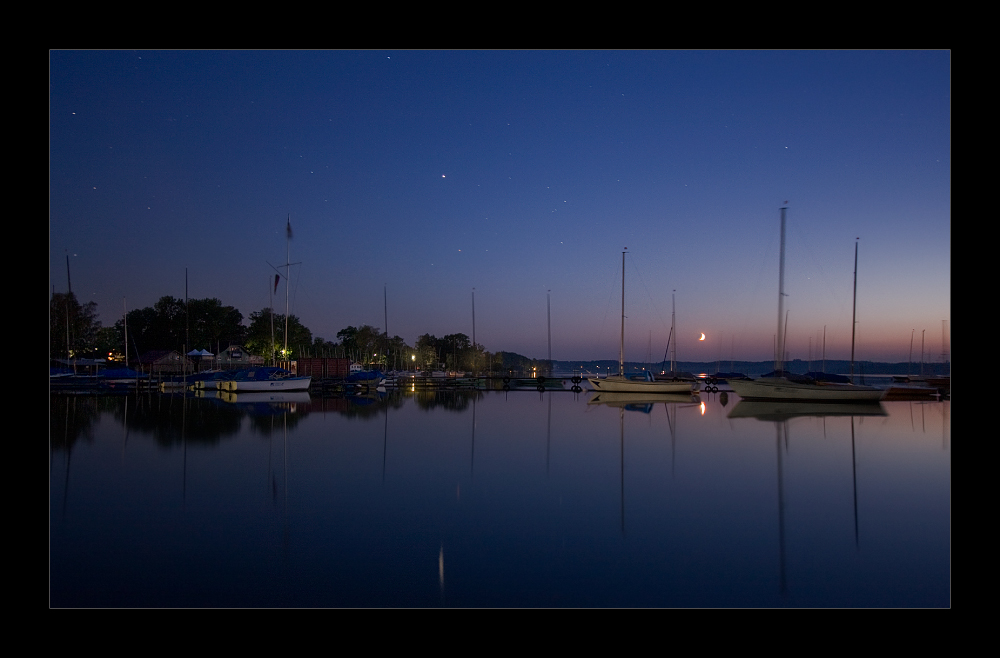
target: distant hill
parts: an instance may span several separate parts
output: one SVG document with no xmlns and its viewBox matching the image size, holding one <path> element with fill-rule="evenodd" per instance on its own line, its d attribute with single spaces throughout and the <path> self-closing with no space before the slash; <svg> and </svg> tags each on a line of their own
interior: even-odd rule
<svg viewBox="0 0 1000 658">
<path fill-rule="evenodd" d="M 774 367 L 773 361 L 760 361 L 752 362 L 744 361 L 700 362 L 678 361 L 677 366 L 678 371 L 713 374 L 720 371 L 731 372 L 739 372 L 749 375 L 760 375 L 773 371 Z M 891 375 L 921 374 L 921 367 L 920 363 L 855 361 L 855 374 Z M 587 373 L 618 372 L 618 362 L 614 360 L 571 361 L 552 360 L 552 373 L 582 372 Z M 785 363 L 785 368 L 791 372 L 803 374 L 809 371 L 824 371 L 822 360 L 809 362 L 797 359 Z M 835 374 L 849 374 L 851 361 L 826 359 L 825 372 Z M 923 374 L 928 375 L 950 374 L 951 361 L 943 363 L 923 363 Z M 662 368 L 660 363 L 650 364 L 635 362 L 625 362 L 625 372 L 635 372 L 647 367 L 656 372 Z"/>
</svg>

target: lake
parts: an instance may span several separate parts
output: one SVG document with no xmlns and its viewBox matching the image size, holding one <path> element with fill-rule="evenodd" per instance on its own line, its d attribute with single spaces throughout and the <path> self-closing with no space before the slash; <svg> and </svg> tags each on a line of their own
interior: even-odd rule
<svg viewBox="0 0 1000 658">
<path fill-rule="evenodd" d="M 289 394 L 282 400 L 221 394 L 50 395 L 50 606 L 60 607 L 950 607 L 950 401 L 892 402 L 856 407 L 753 404 L 726 392 L 689 397 L 597 400 L 591 391 L 416 391 L 352 398 Z"/>
</svg>

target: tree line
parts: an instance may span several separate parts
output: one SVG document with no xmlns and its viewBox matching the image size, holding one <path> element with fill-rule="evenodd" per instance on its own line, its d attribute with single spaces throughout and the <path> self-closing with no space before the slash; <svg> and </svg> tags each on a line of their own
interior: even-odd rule
<svg viewBox="0 0 1000 658">
<path fill-rule="evenodd" d="M 486 372 L 531 372 L 533 368 L 546 373 L 546 362 L 506 352 L 487 352 L 481 344 L 473 343 L 465 333 L 455 333 L 439 338 L 431 334 L 420 335 L 412 346 L 397 335 L 392 337 L 371 325 L 349 326 L 338 332 L 335 342 L 316 336 L 292 313 L 287 318 L 287 344 L 285 315 L 266 308 L 251 313 L 246 325 L 241 311 L 214 298 L 184 300 L 168 296 L 161 297 L 153 306 L 129 311 L 111 327 L 103 327 L 99 320 L 95 301 L 82 304 L 70 293 L 54 293 L 50 303 L 50 359 L 103 358 L 110 362 L 134 363 L 140 355 L 156 350 L 190 351 L 203 348 L 216 355 L 231 345 L 241 345 L 251 353 L 269 360 L 288 360 L 303 357 L 332 357 L 347 358 L 368 368 L 395 370 Z M 126 326 L 128 343 L 126 352 Z"/>
</svg>

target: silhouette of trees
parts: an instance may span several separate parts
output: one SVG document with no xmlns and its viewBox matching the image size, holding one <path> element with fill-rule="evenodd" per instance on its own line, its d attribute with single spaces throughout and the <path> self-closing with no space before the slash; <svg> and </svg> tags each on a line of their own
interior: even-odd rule
<svg viewBox="0 0 1000 658">
<path fill-rule="evenodd" d="M 97 303 L 91 302 L 81 305 L 73 293 L 54 293 L 50 301 L 50 358 L 94 357 L 97 346 L 98 334 L 101 325 L 97 318 Z"/>
<path fill-rule="evenodd" d="M 274 313 L 269 307 L 250 314 L 250 324 L 247 334 L 245 345 L 253 354 L 257 354 L 269 359 L 294 359 L 301 355 L 300 351 L 313 345 L 312 332 L 302 324 L 297 316 L 289 314 L 288 319 L 288 338 L 287 345 L 288 353 L 282 357 L 281 353 L 285 345 L 285 314 Z M 272 340 L 272 314 L 273 316 L 273 343 Z"/>
<path fill-rule="evenodd" d="M 151 307 L 129 311 L 126 315 L 130 358 L 151 350 L 173 349 L 178 350 L 206 349 L 214 353 L 232 344 L 243 344 L 246 336 L 246 328 L 242 324 L 243 316 L 235 307 L 223 305 L 220 300 L 213 298 L 185 300 L 164 295 Z M 124 345 L 125 321 L 119 320 L 115 323 L 116 343 L 119 348 Z"/>
</svg>

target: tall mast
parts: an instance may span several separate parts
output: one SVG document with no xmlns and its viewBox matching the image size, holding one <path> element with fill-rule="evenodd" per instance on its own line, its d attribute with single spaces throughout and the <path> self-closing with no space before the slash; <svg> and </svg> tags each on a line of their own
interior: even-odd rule
<svg viewBox="0 0 1000 658">
<path fill-rule="evenodd" d="M 909 377 L 911 373 L 912 359 L 913 341 L 914 337 L 915 329 L 911 329 L 911 340 L 909 354 L 908 366 L 907 377 Z"/>
<path fill-rule="evenodd" d="M 284 343 L 283 357 L 287 360 L 288 325 L 289 323 L 289 290 L 290 268 L 290 240 L 292 236 L 292 231 L 290 225 L 290 213 L 288 216 L 286 227 L 286 306 L 285 320 Z"/>
<path fill-rule="evenodd" d="M 941 355 L 942 365 L 942 377 L 945 373 L 945 365 L 947 353 L 946 334 L 946 320 L 942 320 L 942 351 Z"/>
<path fill-rule="evenodd" d="M 387 324 L 387 284 L 384 283 L 384 313 L 385 335 L 385 342 L 383 348 L 383 356 L 386 361 L 386 368 L 388 368 L 388 357 L 387 353 L 389 348 L 389 336 Z"/>
<path fill-rule="evenodd" d="M 922 330 L 921 353 L 920 373 L 921 377 L 924 375 L 924 340 L 926 329 Z"/>
<path fill-rule="evenodd" d="M 186 378 L 187 349 L 190 345 L 189 338 L 189 308 L 188 285 L 188 268 L 185 268 L 185 344 L 183 350 L 184 351 L 182 365 L 184 375 Z"/>
<path fill-rule="evenodd" d="M 675 377 L 676 369 L 676 341 L 673 341 L 671 356 L 671 375 Z M 675 289 L 672 293 L 672 311 L 671 334 L 676 333 L 675 324 Z"/>
<path fill-rule="evenodd" d="M 786 340 L 787 338 L 787 325 L 788 313 L 786 310 L 785 316 L 784 329 L 784 334 Z M 788 356 L 787 352 L 782 355 L 783 359 L 783 363 Z"/>
<path fill-rule="evenodd" d="M 66 298 L 66 302 L 65 306 L 66 310 L 66 333 L 67 355 L 67 359 L 73 359 L 72 351 L 70 328 L 70 301 L 72 297 L 69 256 L 67 252 L 66 256 L 67 276 L 68 292 Z M 74 359 L 73 363 L 74 373 L 76 369 L 76 363 Z"/>
<path fill-rule="evenodd" d="M 268 280 L 269 298 L 269 305 L 270 311 L 269 315 L 270 319 L 271 336 L 270 351 L 270 365 L 275 366 L 274 357 L 274 346 L 273 342 L 274 338 L 273 305 L 273 293 L 277 286 L 278 280 L 276 275 L 274 286 L 272 290 L 270 276 Z"/>
<path fill-rule="evenodd" d="M 783 327 L 784 313 L 783 307 L 784 289 L 784 269 L 785 247 L 786 211 L 787 207 L 781 207 L 780 238 L 779 281 L 778 320 L 775 371 L 783 371 L 784 339 Z"/>
<path fill-rule="evenodd" d="M 625 255 L 626 251 L 622 251 L 622 303 L 621 326 L 620 348 L 619 369 L 619 376 L 624 377 L 623 362 L 624 340 L 625 303 Z"/>
<path fill-rule="evenodd" d="M 551 320 L 550 299 L 550 295 L 551 291 L 549 290 L 547 293 L 547 310 L 548 332 L 548 354 L 549 368 L 551 372 L 551 355 Z"/>
<path fill-rule="evenodd" d="M 478 353 L 476 346 L 475 316 L 474 294 L 475 290 L 473 286 L 471 295 L 472 311 L 472 337 L 473 359 L 473 368 L 474 374 L 478 373 L 477 367 L 478 365 L 477 361 Z"/>
<path fill-rule="evenodd" d="M 856 318 L 856 295 L 857 273 L 858 242 L 859 238 L 856 238 L 855 251 L 854 282 L 852 316 L 852 337 L 850 378 L 852 385 L 854 382 L 855 340 Z"/>
</svg>

